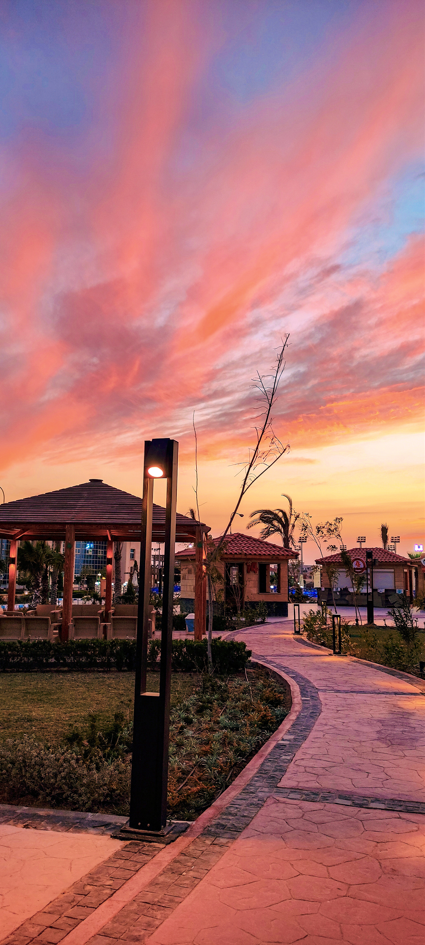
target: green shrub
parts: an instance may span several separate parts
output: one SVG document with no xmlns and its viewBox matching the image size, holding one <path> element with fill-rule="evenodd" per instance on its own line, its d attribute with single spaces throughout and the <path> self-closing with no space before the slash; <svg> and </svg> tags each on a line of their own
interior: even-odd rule
<svg viewBox="0 0 425 945">
<path fill-rule="evenodd" d="M 0 747 L 0 789 L 5 803 L 32 802 L 46 806 L 85 811 L 94 810 L 106 810 L 116 813 L 128 804 L 130 777 L 130 761 L 119 758 L 106 763 L 101 749 L 93 750 L 89 761 L 69 747 L 51 747 L 41 744 L 32 738 L 10 740 Z"/>
<path fill-rule="evenodd" d="M 286 688 L 260 667 L 248 671 L 248 678 L 235 677 L 219 678 L 205 675 L 194 693 L 171 709 L 168 806 L 171 816 L 180 819 L 193 819 L 222 792 L 281 722 L 289 710 L 290 702 Z M 91 714 L 82 727 L 72 729 L 65 738 L 65 745 L 45 745 L 32 738 L 9 740 L 0 746 L 0 800 L 7 803 L 26 803 L 84 811 L 105 811 L 127 815 L 129 802 L 132 740 L 132 724 L 123 714 L 117 713 L 112 721 L 100 728 L 97 717 Z"/>
<path fill-rule="evenodd" d="M 409 600 L 403 595 L 400 600 L 400 604 L 396 607 L 391 608 L 389 615 L 393 618 L 395 627 L 398 631 L 406 644 L 409 645 L 413 644 L 417 635 L 417 625 L 415 625 L 412 612 L 412 606 Z"/>
<path fill-rule="evenodd" d="M 311 609 L 303 618 L 303 631 L 306 635 L 307 639 L 320 645 L 333 649 L 333 632 L 331 620 L 331 611 L 325 610 L 325 613 Z M 351 643 L 346 623 L 341 621 L 341 649 L 343 653 L 349 653 Z"/>
<path fill-rule="evenodd" d="M 213 632 L 224 633 L 229 629 L 229 620 L 225 615 L 221 614 L 213 614 Z M 209 617 L 207 614 L 207 628 L 209 623 Z"/>
<path fill-rule="evenodd" d="M 26 672 L 31 671 L 66 669 L 77 671 L 111 670 L 126 671 L 135 671 L 136 642 L 132 640 L 75 640 L 64 643 L 41 640 L 0 641 L 0 671 Z M 213 662 L 215 671 L 218 675 L 243 671 L 251 654 L 243 642 L 214 639 L 212 645 Z M 174 671 L 194 671 L 203 672 L 207 670 L 207 642 L 186 639 L 172 641 L 172 667 Z M 153 670 L 157 668 L 161 645 L 160 639 L 151 639 L 148 645 L 148 667 Z"/>
<path fill-rule="evenodd" d="M 185 619 L 186 615 L 182 613 L 173 615 L 173 630 L 180 632 L 186 632 L 186 626 Z"/>
<path fill-rule="evenodd" d="M 384 634 L 379 634 L 373 629 L 363 631 L 360 640 L 357 644 L 352 644 L 350 652 L 357 657 L 381 664 L 404 672 L 415 673 L 419 672 L 419 662 L 422 656 L 422 643 L 417 637 L 408 643 L 397 630 L 389 630 Z"/>
</svg>

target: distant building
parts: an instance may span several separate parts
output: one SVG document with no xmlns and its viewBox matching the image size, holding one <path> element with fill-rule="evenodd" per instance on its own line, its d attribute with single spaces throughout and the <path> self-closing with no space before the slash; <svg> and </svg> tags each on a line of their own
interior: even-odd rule
<svg viewBox="0 0 425 945">
<path fill-rule="evenodd" d="M 4 572 L 0 572 L 0 588 L 3 589 L 7 588 L 9 579 L 8 576 L 9 552 L 10 542 L 6 539 L 0 539 L 0 558 L 5 562 L 6 568 Z"/>
<path fill-rule="evenodd" d="M 352 561 L 358 560 L 366 564 L 366 552 L 372 552 L 376 564 L 373 570 L 373 601 L 375 606 L 380 607 L 390 606 L 397 602 L 398 596 L 404 594 L 411 599 L 416 595 L 416 579 L 414 561 L 380 547 L 362 548 L 357 547 L 346 551 Z M 334 581 L 334 590 L 335 598 L 339 605 L 353 606 L 354 596 L 351 581 L 344 568 L 341 558 L 341 552 L 316 559 L 316 564 L 321 566 L 322 583 L 318 596 L 319 602 L 332 603 L 332 593 L 328 575 L 326 571 L 326 565 L 337 565 Z M 357 602 L 363 605 L 366 601 L 366 568 L 362 574 L 364 574 L 364 584 L 357 596 Z"/>
<path fill-rule="evenodd" d="M 74 575 L 79 577 L 84 567 L 86 573 L 90 573 L 99 574 L 106 566 L 106 561 L 107 541 L 76 541 L 75 546 L 75 564 Z"/>
</svg>

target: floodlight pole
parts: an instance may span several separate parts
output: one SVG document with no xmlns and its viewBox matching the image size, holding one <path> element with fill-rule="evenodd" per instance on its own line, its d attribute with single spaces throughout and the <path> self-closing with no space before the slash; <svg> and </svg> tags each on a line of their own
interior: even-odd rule
<svg viewBox="0 0 425 945">
<path fill-rule="evenodd" d="M 172 635 L 177 484 L 178 446 L 177 441 L 160 439 L 145 442 L 144 480 L 142 510 L 141 558 L 140 563 L 134 718 L 130 813 L 128 832 L 162 836 L 166 830 L 169 732 Z M 167 483 L 163 585 L 163 605 L 161 639 L 160 692 L 147 691 L 147 665 L 149 606 L 151 587 L 151 560 L 154 480 L 147 475 L 148 463 L 157 446 L 167 456 L 164 466 Z"/>
<path fill-rule="evenodd" d="M 373 569 L 374 565 L 373 552 L 366 550 L 367 585 L 367 623 L 371 625 L 374 624 L 374 615 L 373 592 L 373 577 L 374 579 Z"/>
</svg>

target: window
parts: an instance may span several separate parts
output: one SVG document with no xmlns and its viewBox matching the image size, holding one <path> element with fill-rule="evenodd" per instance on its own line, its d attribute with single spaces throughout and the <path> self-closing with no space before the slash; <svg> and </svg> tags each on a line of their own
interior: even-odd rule
<svg viewBox="0 0 425 945">
<path fill-rule="evenodd" d="M 269 565 L 270 582 L 270 588 L 269 586 L 270 593 L 280 593 L 280 563 L 274 563 Z"/>
<path fill-rule="evenodd" d="M 231 586 L 237 586 L 239 583 L 239 566 L 237 565 L 235 566 L 230 566 L 229 571 L 229 582 Z"/>
<path fill-rule="evenodd" d="M 268 574 L 267 576 L 268 564 L 261 562 L 259 564 L 259 593 L 268 593 L 267 584 L 267 580 Z"/>
<path fill-rule="evenodd" d="M 135 550 L 136 549 L 132 548 L 130 550 L 130 560 L 134 560 L 135 554 Z"/>
</svg>

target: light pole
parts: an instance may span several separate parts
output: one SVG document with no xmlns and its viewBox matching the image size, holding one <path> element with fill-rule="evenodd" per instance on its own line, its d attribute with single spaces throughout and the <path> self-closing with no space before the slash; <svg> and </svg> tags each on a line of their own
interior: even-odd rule
<svg viewBox="0 0 425 945">
<path fill-rule="evenodd" d="M 373 572 L 375 561 L 372 551 L 366 551 L 367 586 L 367 623 L 373 626 L 374 622 L 373 586 Z M 368 579 L 370 574 L 370 580 Z"/>
<path fill-rule="evenodd" d="M 366 537 L 364 536 L 359 536 L 357 539 L 359 546 L 361 549 L 363 545 L 366 541 Z"/>
<path fill-rule="evenodd" d="M 2 493 L 3 497 L 3 503 L 1 504 L 5 504 L 6 500 L 5 499 L 5 493 L 2 487 L 0 485 L 0 489 Z"/>
<path fill-rule="evenodd" d="M 303 572 L 303 544 L 307 541 L 307 537 L 302 537 L 302 535 L 299 539 L 300 555 L 300 586 L 304 587 Z"/>
<path fill-rule="evenodd" d="M 171 668 L 174 573 L 178 452 L 178 443 L 170 439 L 154 439 L 145 443 L 143 500 L 142 505 L 141 553 L 140 559 L 138 616 L 132 768 L 129 826 L 119 831 L 123 838 L 157 839 L 170 831 L 166 825 Z M 161 639 L 160 684 L 159 693 L 147 690 L 147 657 L 151 576 L 153 507 L 154 479 L 167 479 L 163 584 L 163 605 Z"/>
</svg>

